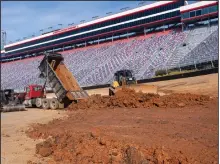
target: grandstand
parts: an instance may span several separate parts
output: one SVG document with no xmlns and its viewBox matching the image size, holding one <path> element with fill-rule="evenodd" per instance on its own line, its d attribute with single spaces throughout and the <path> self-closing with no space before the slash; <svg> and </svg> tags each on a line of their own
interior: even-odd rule
<svg viewBox="0 0 220 164">
<path fill-rule="evenodd" d="M 121 69 L 129 69 L 133 71 L 137 79 L 146 79 L 154 77 L 157 70 L 183 68 L 189 66 L 195 67 L 202 63 L 206 63 L 214 68 L 214 62 L 218 60 L 218 14 L 217 10 L 218 2 L 214 1 L 198 2 L 184 6 L 184 1 L 179 1 L 163 1 L 141 7 L 103 18 L 81 24 L 80 26 L 59 30 L 55 32 L 39 36 L 34 41 L 28 40 L 6 45 L 4 55 L 1 59 L 3 63 L 1 67 L 2 72 L 1 77 L 1 84 L 2 88 L 11 88 L 22 89 L 29 84 L 44 84 L 39 78 L 38 64 L 42 58 L 41 51 L 58 51 L 63 54 L 65 63 L 77 79 L 81 86 L 91 86 L 111 83 L 114 72 Z M 107 31 L 91 32 L 95 27 L 92 23 L 96 23 L 98 29 L 109 26 L 115 27 Z M 77 38 L 84 32 L 79 30 L 85 26 L 88 34 L 82 34 L 81 39 Z M 50 34 L 58 37 L 59 43 L 50 39 Z M 132 24 L 136 19 L 140 21 Z M 124 25 L 117 25 L 124 21 Z M 74 30 L 76 30 L 74 36 L 72 35 Z M 131 23 L 126 25 L 126 21 Z M 45 37 L 43 42 L 41 37 Z M 49 41 L 44 40 L 49 38 Z"/>
</svg>

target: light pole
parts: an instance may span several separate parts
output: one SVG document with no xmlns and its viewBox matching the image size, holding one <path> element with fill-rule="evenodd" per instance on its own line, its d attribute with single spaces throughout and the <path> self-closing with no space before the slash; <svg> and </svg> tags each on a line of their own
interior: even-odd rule
<svg viewBox="0 0 220 164">
<path fill-rule="evenodd" d="M 59 25 L 61 30 L 63 24 L 58 24 L 58 27 Z M 59 30 L 59 27 L 58 28 Z"/>
<path fill-rule="evenodd" d="M 41 35 L 43 33 L 43 29 L 41 29 L 40 31 Z"/>
</svg>

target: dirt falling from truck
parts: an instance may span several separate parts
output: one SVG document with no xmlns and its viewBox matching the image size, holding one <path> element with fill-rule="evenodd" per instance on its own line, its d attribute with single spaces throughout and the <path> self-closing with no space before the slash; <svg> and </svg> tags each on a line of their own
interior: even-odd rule
<svg viewBox="0 0 220 164">
<path fill-rule="evenodd" d="M 68 110 L 89 109 L 95 109 L 116 108 L 139 108 L 160 107 L 164 108 L 168 107 L 182 107 L 194 105 L 201 105 L 206 102 L 210 100 L 210 97 L 205 95 L 198 95 L 187 93 L 175 93 L 168 95 L 161 96 L 154 94 L 149 94 L 138 92 L 138 93 L 133 90 L 124 88 L 116 93 L 114 96 L 109 96 L 93 95 L 91 96 L 87 99 L 81 100 L 77 103 L 72 103 L 68 108 Z"/>
</svg>

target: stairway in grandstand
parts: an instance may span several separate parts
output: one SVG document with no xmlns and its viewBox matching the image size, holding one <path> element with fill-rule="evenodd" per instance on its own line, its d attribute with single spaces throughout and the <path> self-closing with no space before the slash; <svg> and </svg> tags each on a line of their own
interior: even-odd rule
<svg viewBox="0 0 220 164">
<path fill-rule="evenodd" d="M 190 52 L 194 49 L 199 48 L 204 42 L 210 36 L 218 31 L 218 26 L 216 25 L 209 27 L 202 27 L 198 28 L 188 31 L 184 32 L 187 36 L 185 40 L 183 41 L 172 55 L 172 56 L 168 62 L 167 61 L 166 67 L 169 68 L 179 67 L 181 63 L 181 66 L 183 66 L 185 62 L 185 64 L 194 64 L 194 60 L 183 62 L 183 59 L 187 56 L 189 56 Z M 183 42 L 184 44 L 185 42 L 186 46 L 183 46 Z M 216 43 L 215 41 L 214 43 Z M 210 46 L 212 46 L 211 44 Z M 217 50 L 216 52 L 218 52 Z M 200 55 L 202 55 L 201 53 Z"/>
<path fill-rule="evenodd" d="M 151 34 L 144 36 L 106 43 L 94 46 L 86 47 L 62 52 L 66 65 L 75 76 L 81 86 L 89 86 L 110 83 L 113 77 L 114 72 L 121 69 L 129 69 L 133 70 L 134 74 L 137 79 L 141 79 L 150 78 L 154 76 L 156 70 L 167 68 L 171 68 L 199 63 L 212 60 L 218 60 L 218 25 L 214 25 L 210 27 L 200 27 L 182 32 L 178 30 L 173 31 L 173 30 Z M 36 57 L 34 58 L 26 59 L 18 61 L 3 63 L 1 67 L 2 72 L 1 77 L 1 84 L 2 88 L 14 88 L 23 90 L 24 87 L 29 84 L 44 84 L 38 77 L 39 75 L 38 67 L 40 60 L 41 62 L 42 57 Z M 182 46 L 185 42 L 186 46 Z"/>
</svg>

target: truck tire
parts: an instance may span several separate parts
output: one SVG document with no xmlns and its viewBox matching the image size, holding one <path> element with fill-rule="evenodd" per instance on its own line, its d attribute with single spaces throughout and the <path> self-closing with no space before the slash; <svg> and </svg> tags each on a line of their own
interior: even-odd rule
<svg viewBox="0 0 220 164">
<path fill-rule="evenodd" d="M 42 99 L 40 98 L 36 98 L 36 106 L 37 108 L 41 108 L 42 106 Z"/>
<path fill-rule="evenodd" d="M 57 109 L 58 109 L 59 105 L 58 101 L 56 99 L 52 99 L 50 102 L 50 108 L 54 110 Z"/>
<path fill-rule="evenodd" d="M 50 101 L 47 99 L 43 99 L 42 101 L 42 105 L 43 109 L 49 109 L 50 107 Z"/>
</svg>

